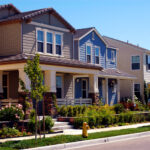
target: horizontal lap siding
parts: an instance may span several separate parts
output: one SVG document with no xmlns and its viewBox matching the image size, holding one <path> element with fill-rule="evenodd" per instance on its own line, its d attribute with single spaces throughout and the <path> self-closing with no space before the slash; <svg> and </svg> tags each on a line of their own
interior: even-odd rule
<svg viewBox="0 0 150 150">
<path fill-rule="evenodd" d="M 92 53 L 91 51 L 92 57 L 92 62 L 94 65 L 95 61 L 95 48 L 96 46 L 100 47 L 100 65 L 105 68 L 106 62 L 106 57 L 105 59 L 106 53 L 106 46 L 103 41 L 99 38 L 97 34 L 93 31 L 94 33 L 94 37 L 96 38 L 92 39 L 92 32 L 90 33 L 82 39 L 79 42 L 80 60 L 79 58 L 80 61 L 86 62 L 86 43 L 91 45 L 92 47 Z"/>
<path fill-rule="evenodd" d="M 1 25 L 0 28 L 0 55 L 3 56 L 9 55 L 13 55 L 21 53 L 21 24 L 19 23 L 15 23 L 13 24 Z"/>
<path fill-rule="evenodd" d="M 37 22 L 42 24 L 39 26 L 23 23 L 23 52 L 26 53 L 35 53 L 36 49 L 36 28 L 38 27 L 52 31 L 60 33 L 63 33 L 63 47 L 62 52 L 64 57 L 68 59 L 73 58 L 73 34 L 70 32 L 65 32 L 52 29 L 44 27 L 45 26 L 41 27 L 42 25 L 43 24 L 52 25 L 52 26 L 64 28 L 64 25 L 60 22 L 53 16 L 51 15 L 45 14 L 45 15 L 38 17 L 34 19 L 33 18 L 33 22 Z"/>
<path fill-rule="evenodd" d="M 64 74 L 64 98 L 72 99 L 73 97 L 73 75 L 69 74 Z"/>
<path fill-rule="evenodd" d="M 74 59 L 77 59 L 78 61 L 78 40 L 75 40 L 74 43 Z"/>
</svg>

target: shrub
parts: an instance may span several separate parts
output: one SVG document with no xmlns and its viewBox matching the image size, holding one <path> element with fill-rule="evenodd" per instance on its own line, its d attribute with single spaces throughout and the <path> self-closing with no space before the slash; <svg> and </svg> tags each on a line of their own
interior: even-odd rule
<svg viewBox="0 0 150 150">
<path fill-rule="evenodd" d="M 67 108 L 66 106 L 62 106 L 58 108 L 58 114 L 61 116 L 66 117 L 68 115 Z"/>
<path fill-rule="evenodd" d="M 54 125 L 54 123 L 51 117 L 49 116 L 48 115 L 45 119 L 45 129 L 46 131 L 50 131 L 51 129 Z M 43 128 L 43 119 L 41 122 L 42 130 Z"/>
<path fill-rule="evenodd" d="M 93 117 L 89 117 L 88 120 L 88 125 L 92 128 L 96 126 L 96 117 L 94 115 Z"/>
<path fill-rule="evenodd" d="M 3 121 L 15 121 L 13 122 L 18 121 L 22 119 L 23 119 L 24 113 L 22 109 L 22 105 L 19 104 L 15 106 L 8 106 L 8 105 L 4 107 L 3 106 L 0 110 L 0 120 Z"/>
<path fill-rule="evenodd" d="M 88 118 L 84 117 L 85 118 L 81 117 L 83 118 L 79 117 L 81 118 L 75 118 L 74 123 L 74 128 L 82 128 L 83 124 L 83 122 L 87 122 L 88 124 Z"/>
<path fill-rule="evenodd" d="M 11 128 L 5 127 L 1 129 L 0 132 L 0 137 L 2 138 L 15 137 L 23 135 L 22 134 L 20 131 L 15 128 Z"/>
<path fill-rule="evenodd" d="M 69 105 L 71 106 L 67 106 L 67 111 L 68 117 L 73 117 L 74 116 L 73 107 L 74 106 Z"/>
<path fill-rule="evenodd" d="M 123 104 L 115 104 L 114 106 L 114 110 L 116 113 L 117 114 L 121 113 L 125 111 Z"/>
</svg>

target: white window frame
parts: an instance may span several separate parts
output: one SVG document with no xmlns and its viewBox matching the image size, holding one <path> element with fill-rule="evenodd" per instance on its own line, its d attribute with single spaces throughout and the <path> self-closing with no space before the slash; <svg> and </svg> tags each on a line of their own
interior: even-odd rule
<svg viewBox="0 0 150 150">
<path fill-rule="evenodd" d="M 48 55 L 55 56 L 64 57 L 63 54 L 63 33 L 59 32 L 57 32 L 50 30 L 41 28 L 37 27 L 39 28 L 36 28 L 36 53 L 38 53 L 44 55 Z M 43 49 L 44 47 L 43 52 L 38 52 L 38 38 L 37 40 L 38 36 L 38 31 L 43 31 L 44 35 L 44 40 Z M 52 37 L 53 40 L 53 44 L 52 42 L 53 48 L 52 46 L 53 53 L 51 54 L 52 53 L 47 53 L 47 32 L 50 33 L 52 33 L 53 39 Z M 55 35 L 57 34 L 61 35 L 61 55 L 56 54 L 56 42 Z"/>
<path fill-rule="evenodd" d="M 40 29 L 37 29 L 36 32 L 36 51 L 41 54 L 44 53 L 45 49 L 45 41 L 44 43 L 45 39 L 45 34 L 44 30 Z M 42 31 L 43 33 L 43 41 L 39 41 L 38 38 L 38 31 Z M 38 42 L 43 43 L 43 52 L 39 52 L 38 49 Z"/>
<path fill-rule="evenodd" d="M 88 43 L 86 43 L 86 62 L 88 63 L 92 63 L 92 44 Z M 87 62 L 87 47 L 90 46 L 91 48 L 91 62 Z"/>
<path fill-rule="evenodd" d="M 96 46 L 95 47 L 95 64 L 100 64 L 100 51 L 100 47 Z M 98 54 L 99 59 L 99 63 L 96 63 L 96 56 L 97 58 L 96 53 L 96 48 L 98 48 L 99 50 L 99 56 Z"/>
<path fill-rule="evenodd" d="M 54 55 L 54 43 L 53 32 L 51 31 L 46 31 L 45 35 L 46 33 L 46 54 L 52 55 L 53 53 Z M 47 39 L 47 33 L 51 33 L 52 35 L 52 43 L 48 42 Z M 47 50 L 47 44 L 52 44 L 52 53 L 48 53 Z"/>
<path fill-rule="evenodd" d="M 115 62 L 115 50 L 111 50 L 111 61 L 114 62 Z"/>
<path fill-rule="evenodd" d="M 59 32 L 55 32 L 54 35 L 54 41 L 55 39 L 54 43 L 55 49 L 54 47 L 55 51 L 55 55 L 59 56 L 63 56 L 63 34 Z M 57 54 L 56 53 L 56 35 L 60 35 L 61 37 L 61 46 L 60 44 L 61 48 L 61 55 Z"/>
<path fill-rule="evenodd" d="M 133 71 L 137 71 L 141 69 L 141 60 L 140 55 L 132 55 L 131 58 L 131 70 Z M 132 57 L 137 57 L 135 56 L 139 56 L 139 62 L 140 66 L 139 64 L 139 69 L 132 69 L 132 63 L 133 65 L 132 61 Z"/>
</svg>

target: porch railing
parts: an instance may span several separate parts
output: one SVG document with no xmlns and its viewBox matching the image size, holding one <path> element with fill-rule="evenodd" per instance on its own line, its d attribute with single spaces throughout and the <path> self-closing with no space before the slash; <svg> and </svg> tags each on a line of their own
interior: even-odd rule
<svg viewBox="0 0 150 150">
<path fill-rule="evenodd" d="M 67 105 L 65 106 L 70 105 L 74 105 L 72 106 L 77 105 L 92 105 L 92 99 L 88 98 L 84 99 L 80 98 L 82 99 L 67 99 L 63 98 L 65 99 L 57 99 L 57 104 L 58 106 Z"/>
<path fill-rule="evenodd" d="M 1 99 L 0 102 L 0 108 L 7 105 L 17 105 L 18 103 L 18 99 Z"/>
</svg>

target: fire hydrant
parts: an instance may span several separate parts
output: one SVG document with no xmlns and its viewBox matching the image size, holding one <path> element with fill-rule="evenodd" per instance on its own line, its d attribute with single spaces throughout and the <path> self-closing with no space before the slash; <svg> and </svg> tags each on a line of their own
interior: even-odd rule
<svg viewBox="0 0 150 150">
<path fill-rule="evenodd" d="M 88 134 L 87 130 L 90 129 L 88 124 L 85 122 L 83 123 L 82 136 L 85 138 L 89 137 L 88 136 Z"/>
</svg>

